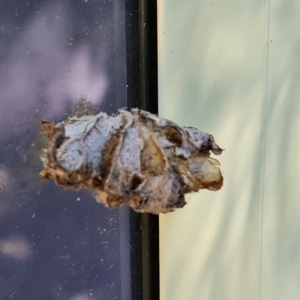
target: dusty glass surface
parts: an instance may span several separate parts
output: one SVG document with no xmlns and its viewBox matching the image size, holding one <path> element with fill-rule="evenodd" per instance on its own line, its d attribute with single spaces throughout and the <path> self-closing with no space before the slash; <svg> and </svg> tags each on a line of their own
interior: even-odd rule
<svg viewBox="0 0 300 300">
<path fill-rule="evenodd" d="M 0 150 L 0 299 L 70 299 L 74 300 L 97 299 L 130 299 L 130 291 L 128 216 L 128 209 L 109 210 L 98 204 L 87 191 L 76 192 L 62 191 L 52 182 L 43 181 L 38 175 L 42 167 L 39 159 L 42 142 L 39 123 L 41 119 L 57 122 L 65 118 L 75 110 L 77 103 L 82 97 L 93 103 L 97 111 L 115 112 L 117 108 L 126 106 L 124 26 L 123 1 L 22 1 L 10 1 L 0 0 Z"/>
</svg>

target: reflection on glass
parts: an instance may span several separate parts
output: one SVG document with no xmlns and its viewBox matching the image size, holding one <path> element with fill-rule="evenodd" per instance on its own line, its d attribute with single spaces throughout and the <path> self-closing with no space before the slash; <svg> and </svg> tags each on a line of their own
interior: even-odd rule
<svg viewBox="0 0 300 300">
<path fill-rule="evenodd" d="M 95 106 L 97 111 L 115 112 L 118 107 L 126 107 L 124 25 L 123 1 L 45 1 L 41 0 L 19 1 L 1 1 L 0 20 L 0 148 L 0 299 L 18 299 L 22 300 L 43 299 L 83 300 L 90 299 L 130 299 L 130 289 L 128 219 L 127 207 L 120 210 L 109 210 L 96 203 L 88 192 L 66 192 L 59 189 L 54 183 L 41 181 L 38 174 L 42 167 L 39 159 L 42 142 L 39 123 L 41 119 L 57 122 L 73 112 L 80 98 L 85 98 Z"/>
</svg>

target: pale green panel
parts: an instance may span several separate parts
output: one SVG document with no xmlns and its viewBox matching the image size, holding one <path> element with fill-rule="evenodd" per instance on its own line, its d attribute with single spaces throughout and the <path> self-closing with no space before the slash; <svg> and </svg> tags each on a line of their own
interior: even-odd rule
<svg viewBox="0 0 300 300">
<path fill-rule="evenodd" d="M 268 72 L 268 85 L 266 159 L 264 211 L 264 231 L 262 265 L 262 299 L 300 300 L 300 162 L 298 154 L 300 147 L 300 5 L 299 1 L 278 1 L 271 1 L 270 12 L 270 26 Z"/>
<path fill-rule="evenodd" d="M 221 191 L 215 192 L 202 191 L 196 194 L 188 196 L 188 205 L 181 210 L 160 217 L 161 300 L 253 300 L 259 297 L 260 252 L 261 232 L 260 216 L 261 121 L 264 81 L 264 44 L 265 16 L 263 2 L 259 0 L 213 1 L 189 0 L 162 0 L 158 2 L 159 28 L 159 114 L 180 124 L 194 126 L 213 135 L 220 146 L 226 149 L 219 158 L 225 179 L 224 187 Z"/>
</svg>

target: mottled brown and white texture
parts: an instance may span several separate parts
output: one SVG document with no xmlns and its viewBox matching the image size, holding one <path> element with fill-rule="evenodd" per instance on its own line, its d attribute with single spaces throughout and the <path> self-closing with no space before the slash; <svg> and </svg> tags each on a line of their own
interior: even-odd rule
<svg viewBox="0 0 300 300">
<path fill-rule="evenodd" d="M 193 127 L 181 127 L 171 121 L 160 118 L 148 112 L 136 109 L 130 111 L 120 110 L 118 114 L 109 116 L 104 113 L 79 117 L 72 117 L 56 125 L 43 121 L 42 123 L 48 139 L 48 146 L 42 159 L 45 168 L 41 173 L 42 178 L 54 179 L 61 188 L 75 190 L 83 188 L 93 191 L 96 199 L 107 207 L 114 208 L 127 203 L 136 211 L 156 214 L 170 212 L 185 205 L 184 193 L 196 192 L 200 189 L 219 190 L 222 186 L 223 180 L 217 160 L 210 157 L 210 152 L 221 154 L 222 150 L 215 142 L 212 135 L 204 133 Z"/>
</svg>

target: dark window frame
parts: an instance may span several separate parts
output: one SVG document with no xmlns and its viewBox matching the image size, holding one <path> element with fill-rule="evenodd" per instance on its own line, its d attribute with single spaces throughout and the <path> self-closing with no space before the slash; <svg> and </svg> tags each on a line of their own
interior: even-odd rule
<svg viewBox="0 0 300 300">
<path fill-rule="evenodd" d="M 126 48 L 126 73 L 127 95 L 127 102 L 128 108 L 132 108 L 136 107 L 157 114 L 158 112 L 158 83 L 157 38 L 157 6 L 156 1 L 151 1 L 143 0 L 135 1 L 125 0 L 125 26 Z M 149 214 L 140 214 L 130 211 L 129 218 L 130 218 L 131 270 L 131 290 L 132 300 L 159 300 L 159 220 L 158 216 Z"/>
</svg>

